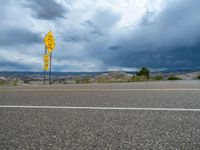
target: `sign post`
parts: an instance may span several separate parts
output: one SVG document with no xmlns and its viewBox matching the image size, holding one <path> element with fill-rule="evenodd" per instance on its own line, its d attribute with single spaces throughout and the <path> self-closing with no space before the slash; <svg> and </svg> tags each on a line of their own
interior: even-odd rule
<svg viewBox="0 0 200 150">
<path fill-rule="evenodd" d="M 49 84 L 51 84 L 51 73 L 52 61 L 51 63 L 52 59 L 52 52 L 55 47 L 55 40 L 53 36 L 53 33 L 50 31 L 49 31 L 44 39 L 45 47 L 44 63 L 44 85 L 46 82 L 46 71 L 48 71 L 49 69 Z M 50 63 L 50 70 L 49 68 L 49 61 Z"/>
<path fill-rule="evenodd" d="M 50 53 L 50 64 L 49 77 L 49 84 L 51 84 L 51 70 L 52 62 L 51 64 L 52 60 L 52 53 Z"/>
<path fill-rule="evenodd" d="M 47 51 L 45 47 L 44 61 L 44 86 L 46 83 L 46 71 L 48 71 L 49 65 L 49 54 L 48 56 Z"/>
</svg>

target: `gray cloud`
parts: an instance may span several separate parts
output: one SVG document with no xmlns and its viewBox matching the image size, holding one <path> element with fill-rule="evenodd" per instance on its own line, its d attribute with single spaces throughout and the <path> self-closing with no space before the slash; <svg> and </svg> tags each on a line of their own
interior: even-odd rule
<svg viewBox="0 0 200 150">
<path fill-rule="evenodd" d="M 28 6 L 33 11 L 33 15 L 39 19 L 50 20 L 54 20 L 58 18 L 65 18 L 65 15 L 67 11 L 66 8 L 65 8 L 60 4 L 59 4 L 54 0 L 26 0 L 26 6 Z"/>
<path fill-rule="evenodd" d="M 121 47 L 119 46 L 110 46 L 107 48 L 113 51 L 116 51 L 121 49 Z"/>
<path fill-rule="evenodd" d="M 89 39 L 87 37 L 73 36 L 67 36 L 63 38 L 64 41 L 69 42 L 89 42 Z"/>
<path fill-rule="evenodd" d="M 91 34 L 95 34 L 101 36 L 103 35 L 103 34 L 100 29 L 101 28 L 98 28 L 91 20 L 87 20 L 85 21 L 80 25 L 86 26 L 84 27 L 89 28 L 90 28 L 90 32 Z"/>
<path fill-rule="evenodd" d="M 140 67 L 147 66 L 153 68 L 169 68 L 167 69 L 174 68 L 198 68 L 199 65 L 200 67 L 199 57 L 200 53 L 199 48 L 190 48 L 190 50 L 186 49 L 177 49 L 169 51 L 162 51 L 162 52 L 143 50 L 145 51 L 140 51 L 129 53 L 123 54 L 125 55 L 118 55 L 114 57 L 119 59 L 119 61 L 115 61 L 112 59 L 106 59 L 107 64 L 119 66 L 128 67 Z"/>
<path fill-rule="evenodd" d="M 42 35 L 43 36 L 50 30 L 52 30 L 56 39 L 56 47 L 53 56 L 53 65 L 56 71 L 70 70 L 77 71 L 92 71 L 99 70 L 104 71 L 110 68 L 136 68 L 145 66 L 153 68 L 196 68 L 200 67 L 200 63 L 199 59 L 200 53 L 200 10 L 199 12 L 200 0 L 168 0 L 159 13 L 155 10 L 147 9 L 145 15 L 140 17 L 140 22 L 136 25 L 127 19 L 131 13 L 138 13 L 133 11 L 124 14 L 111 5 L 103 7 L 102 3 L 109 3 L 114 5 L 116 3 L 104 0 L 101 4 L 96 1 L 92 1 L 85 2 L 72 0 L 70 10 L 68 11 L 68 1 L 65 1 L 63 6 L 55 0 L 25 0 L 24 4 L 13 1 L 5 1 L 0 7 L 0 16 L 1 20 L 0 29 L 0 70 L 7 68 L 11 70 L 27 70 L 42 69 L 42 58 L 44 47 Z M 9 55 L 15 59 L 13 62 L 7 58 Z M 154 5 L 158 2 L 156 0 L 150 5 Z M 56 19 L 59 18 L 64 18 L 67 16 L 68 19 Z M 150 0 L 149 3 L 153 2 Z"/>
<path fill-rule="evenodd" d="M 11 61 L 6 59 L 0 56 L 0 71 L 10 71 L 17 70 L 22 71 L 26 70 L 28 71 L 32 69 L 30 66 L 31 65 L 23 64 L 19 63 L 14 61 L 15 60 Z"/>
<path fill-rule="evenodd" d="M 166 6 L 159 15 L 152 20 L 152 18 L 155 14 L 147 11 L 145 16 L 140 25 L 136 28 L 124 38 L 120 37 L 116 40 L 114 36 L 111 42 L 112 46 L 111 47 L 107 44 L 102 44 L 100 52 L 95 54 L 96 53 L 91 52 L 91 55 L 103 61 L 108 66 L 133 67 L 140 67 L 145 66 L 159 68 L 179 68 L 183 67 L 194 68 L 200 66 L 199 55 L 200 57 L 200 32 L 199 28 L 200 24 L 200 15 L 199 11 L 200 1 L 196 0 L 190 1 L 184 0 L 186 1 L 168 1 Z M 93 45 L 91 49 L 94 49 L 95 45 Z M 103 43 L 107 43 L 106 39 Z"/>
<path fill-rule="evenodd" d="M 117 22 L 118 21 L 119 21 L 121 17 L 120 14 L 118 14 L 114 12 L 111 10 L 105 9 L 101 9 L 103 10 L 98 10 L 94 15 L 92 19 L 93 23 L 91 22 L 90 24 L 98 28 L 103 30 L 105 29 L 109 29 L 113 27 Z"/>
<path fill-rule="evenodd" d="M 0 30 L 0 47 L 5 46 L 13 46 L 22 44 L 25 45 L 38 43 L 42 43 L 43 42 L 42 38 L 39 33 L 34 33 L 26 29 L 20 28 L 11 28 L 8 30 Z"/>
</svg>

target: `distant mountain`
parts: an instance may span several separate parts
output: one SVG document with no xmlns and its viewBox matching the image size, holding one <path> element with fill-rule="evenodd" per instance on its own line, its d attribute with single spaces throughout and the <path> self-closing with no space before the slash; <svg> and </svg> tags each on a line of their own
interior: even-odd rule
<svg viewBox="0 0 200 150">
<path fill-rule="evenodd" d="M 19 71 L 11 71 L 13 72 L 6 71 L 2 71 L 1 73 L 0 71 L 0 76 L 11 77 L 29 77 L 39 78 L 43 77 L 43 72 L 37 72 Z M 111 72 L 113 71 L 106 71 L 104 72 L 52 72 L 52 76 L 55 78 L 57 78 L 65 76 L 92 76 L 92 77 L 100 75 Z M 150 70 L 152 74 L 157 73 L 162 73 L 166 74 L 173 73 L 185 73 L 196 72 L 200 71 L 200 69 L 182 68 L 184 69 L 176 68 L 170 68 L 172 69 L 167 69 L 160 71 L 152 71 Z M 129 71 L 117 71 L 119 72 L 123 72 L 129 74 L 134 74 L 137 72 Z M 46 74 L 48 75 L 48 71 Z"/>
</svg>

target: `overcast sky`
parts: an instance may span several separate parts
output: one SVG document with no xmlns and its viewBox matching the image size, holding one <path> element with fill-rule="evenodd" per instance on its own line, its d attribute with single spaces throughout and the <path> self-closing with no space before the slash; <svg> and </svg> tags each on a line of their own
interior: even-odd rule
<svg viewBox="0 0 200 150">
<path fill-rule="evenodd" d="M 116 70 L 133 71 L 138 68 L 145 66 L 155 70 L 180 68 L 179 69 L 195 68 L 200 68 L 200 0 L 0 0 L 0 71 L 42 71 L 43 65 L 44 44 L 43 39 L 48 31 L 52 31 L 55 37 L 56 43 L 56 47 L 53 52 L 53 71 L 101 71 Z"/>
</svg>

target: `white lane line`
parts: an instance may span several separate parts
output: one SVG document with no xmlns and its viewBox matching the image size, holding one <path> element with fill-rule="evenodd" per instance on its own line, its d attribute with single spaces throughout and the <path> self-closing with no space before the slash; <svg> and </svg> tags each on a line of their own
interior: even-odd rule
<svg viewBox="0 0 200 150">
<path fill-rule="evenodd" d="M 0 90 L 0 92 L 23 92 L 28 91 L 26 92 L 37 91 L 109 91 L 107 92 L 112 91 L 200 91 L 200 88 L 179 88 L 175 89 L 177 88 L 173 88 L 157 89 L 61 89 L 57 88 L 59 89 L 4 89 Z"/>
<path fill-rule="evenodd" d="M 200 109 L 194 109 L 178 108 L 144 108 L 128 107 L 80 107 L 64 106 L 36 106 L 20 105 L 0 105 L 0 108 L 19 108 L 36 109 L 70 109 L 87 110 L 125 110 L 138 111 L 142 110 L 140 111 L 173 111 L 184 112 L 182 111 L 189 112 L 200 112 Z"/>
</svg>

